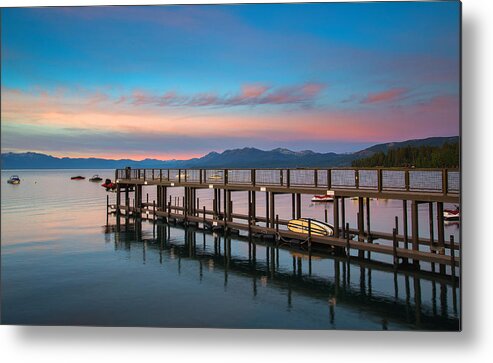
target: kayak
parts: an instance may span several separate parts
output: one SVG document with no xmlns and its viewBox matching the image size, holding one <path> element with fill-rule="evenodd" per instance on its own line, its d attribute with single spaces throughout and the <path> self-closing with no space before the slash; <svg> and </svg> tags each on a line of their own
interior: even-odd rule
<svg viewBox="0 0 493 363">
<path fill-rule="evenodd" d="M 314 202 L 332 202 L 334 201 L 334 197 L 330 195 L 316 195 L 312 197 L 311 201 Z"/>
<path fill-rule="evenodd" d="M 311 230 L 311 235 L 316 236 L 333 236 L 334 232 L 333 226 L 317 220 L 311 219 L 302 218 L 298 219 L 294 219 L 289 221 L 287 226 L 290 231 L 298 233 L 308 234 L 310 228 Z"/>
<path fill-rule="evenodd" d="M 83 180 L 86 178 L 82 176 L 74 176 L 70 178 L 72 179 L 70 180 Z"/>
</svg>

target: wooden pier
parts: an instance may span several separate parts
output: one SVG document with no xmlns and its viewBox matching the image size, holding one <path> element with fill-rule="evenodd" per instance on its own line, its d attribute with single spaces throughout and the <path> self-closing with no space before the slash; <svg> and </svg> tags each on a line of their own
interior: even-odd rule
<svg viewBox="0 0 493 363">
<path fill-rule="evenodd" d="M 113 208 L 117 215 L 147 216 L 201 226 L 205 229 L 223 229 L 227 231 L 245 231 L 250 236 L 273 240 L 279 243 L 298 241 L 310 249 L 324 247 L 349 258 L 356 253 L 359 258 L 372 259 L 374 254 L 391 256 L 395 269 L 404 266 L 420 270 L 422 263 L 428 263 L 433 272 L 437 266 L 441 273 L 455 276 L 460 265 L 461 246 L 451 237 L 447 239 L 444 232 L 444 203 L 460 204 L 460 171 L 455 169 L 377 168 L 291 169 L 133 169 L 128 168 L 115 170 L 116 190 L 116 203 Z M 301 195 L 333 195 L 333 216 L 324 215 L 325 221 L 334 226 L 334 236 L 318 236 L 291 232 L 287 228 L 288 220 L 280 218 L 276 211 L 276 196 L 280 194 L 291 194 L 291 219 L 303 218 Z M 371 198 L 402 200 L 402 217 L 395 216 L 395 227 L 390 231 L 376 231 L 371 228 Z M 418 204 L 426 204 L 429 211 L 430 236 L 424 239 L 419 235 Z M 232 192 L 247 192 L 248 214 L 242 214 L 234 211 Z M 355 226 L 349 226 L 345 200 L 357 197 L 358 209 Z M 210 189 L 212 196 L 212 208 L 201 205 L 196 191 L 200 189 Z M 265 215 L 257 215 L 257 201 L 259 193 L 265 193 Z M 144 188 L 156 188 L 156 200 L 144 200 Z M 171 198 L 170 188 L 184 188 L 184 195 L 180 200 Z M 408 216 L 408 206 L 410 206 L 410 224 Z M 434 221 L 437 227 L 435 232 Z"/>
</svg>

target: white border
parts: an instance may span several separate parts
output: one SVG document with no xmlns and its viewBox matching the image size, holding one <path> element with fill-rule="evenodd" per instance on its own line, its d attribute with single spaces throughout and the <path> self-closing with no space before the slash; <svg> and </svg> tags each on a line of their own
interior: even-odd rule
<svg viewBox="0 0 493 363">
<path fill-rule="evenodd" d="M 3 362 L 138 362 L 187 360 L 218 362 L 222 361 L 255 363 L 259 361 L 304 362 L 311 360 L 322 362 L 346 361 L 373 362 L 466 362 L 485 361 L 492 356 L 493 302 L 493 265 L 489 256 L 493 256 L 493 242 L 487 228 L 491 223 L 491 183 L 493 179 L 492 164 L 492 94 L 489 86 L 493 79 L 492 41 L 493 37 L 492 0 L 465 0 L 463 4 L 463 112 L 462 130 L 463 142 L 463 237 L 465 245 L 463 287 L 463 333 L 363 332 L 339 331 L 335 332 L 319 331 L 162 329 L 146 328 L 28 327 L 0 327 L 0 354 Z M 2 6 L 83 5 L 140 4 L 135 1 L 90 1 L 2 0 Z M 207 3 L 207 1 L 151 1 L 141 4 L 192 3 Z M 228 3 L 217 0 L 213 3 Z"/>
</svg>

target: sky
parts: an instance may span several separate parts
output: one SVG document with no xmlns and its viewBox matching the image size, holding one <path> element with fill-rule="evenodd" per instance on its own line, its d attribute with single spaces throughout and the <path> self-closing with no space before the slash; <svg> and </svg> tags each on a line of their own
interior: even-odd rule
<svg viewBox="0 0 493 363">
<path fill-rule="evenodd" d="M 232 148 L 255 147 L 265 150 L 277 148 L 323 152 L 353 152 L 377 143 L 438 136 L 459 135 L 460 4 L 456 1 L 433 2 L 222 5 L 20 8 L 1 9 L 1 152 L 39 152 L 57 156 L 79 157 L 185 159 Z"/>
</svg>

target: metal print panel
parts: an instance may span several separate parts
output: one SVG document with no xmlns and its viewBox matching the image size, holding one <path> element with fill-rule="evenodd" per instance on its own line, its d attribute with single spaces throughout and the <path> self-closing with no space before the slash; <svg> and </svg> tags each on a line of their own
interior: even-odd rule
<svg viewBox="0 0 493 363">
<path fill-rule="evenodd" d="M 461 327 L 460 49 L 461 5 L 455 1 L 218 5 L 1 8 L 2 105 L 1 110 L 1 323 L 12 325 L 62 325 L 290 329 L 421 330 L 458 331 Z"/>
</svg>

